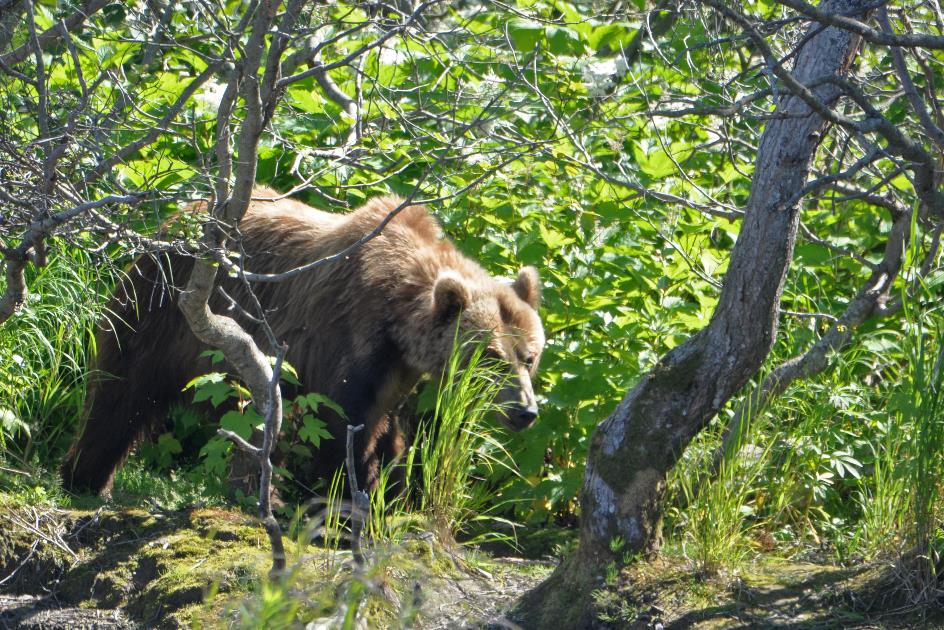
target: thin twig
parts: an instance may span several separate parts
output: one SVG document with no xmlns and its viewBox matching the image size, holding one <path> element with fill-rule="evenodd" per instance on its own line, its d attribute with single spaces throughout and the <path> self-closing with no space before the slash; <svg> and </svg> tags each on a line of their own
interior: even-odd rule
<svg viewBox="0 0 944 630">
<path fill-rule="evenodd" d="M 353 426 L 348 424 L 346 442 L 346 465 L 350 491 L 352 499 L 351 518 L 351 545 L 353 558 L 357 567 L 363 567 L 365 561 L 362 543 L 362 533 L 369 514 L 370 506 L 369 495 L 364 491 L 359 489 L 356 472 L 356 463 L 354 451 L 354 434 L 364 429 L 364 425 Z"/>
</svg>

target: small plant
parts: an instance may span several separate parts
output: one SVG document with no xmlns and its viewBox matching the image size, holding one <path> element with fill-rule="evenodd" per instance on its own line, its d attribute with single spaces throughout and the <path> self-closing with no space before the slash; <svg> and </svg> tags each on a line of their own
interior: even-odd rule
<svg viewBox="0 0 944 630">
<path fill-rule="evenodd" d="M 297 616 L 302 602 L 279 581 L 264 581 L 257 596 L 246 600 L 240 607 L 239 611 L 241 628 L 257 630 L 279 630 L 297 627 Z"/>
<path fill-rule="evenodd" d="M 0 449 L 7 450 L 7 441 L 19 436 L 30 437 L 30 430 L 28 425 L 15 415 L 13 411 L 4 408 L 0 410 Z"/>
<path fill-rule="evenodd" d="M 226 403 L 232 407 L 221 416 L 218 423 L 211 423 L 214 432 L 200 450 L 205 470 L 216 475 L 223 475 L 228 467 L 233 444 L 228 440 L 215 434 L 216 426 L 231 431 L 245 440 L 250 440 L 255 431 L 261 431 L 264 420 L 252 403 L 248 390 L 237 380 L 222 372 L 213 372 L 196 377 L 187 384 L 186 389 L 194 389 L 194 403 L 208 402 L 217 408 Z M 338 405 L 323 395 L 314 392 L 301 394 L 283 403 L 283 438 L 278 446 L 293 458 L 313 458 L 322 441 L 334 437 L 327 431 L 327 424 L 316 415 L 321 406 L 330 408 L 343 418 L 345 413 Z M 194 431 L 190 423 L 176 422 L 174 435 L 165 434 L 159 437 L 156 444 L 160 455 L 162 438 L 166 443 L 166 450 L 173 450 L 175 442 Z M 299 386 L 294 367 L 282 362 L 282 380 L 290 385 Z M 222 362 L 222 352 L 211 350 L 202 354 L 210 357 L 214 364 Z"/>
<path fill-rule="evenodd" d="M 399 544 L 409 532 L 422 529 L 424 520 L 422 515 L 411 512 L 410 507 L 408 490 L 403 488 L 392 489 L 392 477 L 399 472 L 400 464 L 394 463 L 381 468 L 376 489 L 370 493 L 370 510 L 367 526 L 367 537 L 382 544 Z"/>
<path fill-rule="evenodd" d="M 750 550 L 749 533 L 761 525 L 755 514 L 752 498 L 760 484 L 759 479 L 769 458 L 770 446 L 761 448 L 749 443 L 754 421 L 753 414 L 747 410 L 736 434 L 728 442 L 713 477 L 704 473 L 714 460 L 714 449 L 708 447 L 718 439 L 706 440 L 690 452 L 674 474 L 674 482 L 684 509 L 674 512 L 677 530 L 681 532 L 683 553 L 694 561 L 699 571 L 707 575 L 716 574 L 721 568 L 738 565 Z"/>
<path fill-rule="evenodd" d="M 333 476 L 324 501 L 324 507 L 316 517 L 309 525 L 310 537 L 321 539 L 326 561 L 325 571 L 329 573 L 333 570 L 340 544 L 345 535 L 343 530 L 344 518 L 344 503 L 342 499 L 344 471 L 339 469 Z"/>
<path fill-rule="evenodd" d="M 418 481 L 417 510 L 427 518 L 431 529 L 444 541 L 450 541 L 473 520 L 487 518 L 481 515 L 489 499 L 484 484 L 478 483 L 477 473 L 490 471 L 497 466 L 507 467 L 507 453 L 488 425 L 488 416 L 501 411 L 494 400 L 507 378 L 501 366 L 486 358 L 484 343 L 457 340 L 440 381 L 431 418 L 421 423 L 405 461 L 405 486 L 409 489 Z"/>
</svg>

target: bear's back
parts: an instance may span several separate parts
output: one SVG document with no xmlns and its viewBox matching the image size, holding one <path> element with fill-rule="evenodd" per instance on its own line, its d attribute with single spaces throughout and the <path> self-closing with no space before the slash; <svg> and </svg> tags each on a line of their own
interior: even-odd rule
<svg viewBox="0 0 944 630">
<path fill-rule="evenodd" d="M 423 206 L 410 205 L 401 209 L 404 200 L 393 195 L 373 198 L 355 211 L 345 214 L 322 211 L 290 198 L 279 198 L 279 193 L 271 189 L 260 187 L 254 190 L 252 202 L 241 224 L 241 230 L 246 238 L 246 246 L 251 254 L 275 255 L 285 264 L 300 264 L 339 252 L 374 231 L 396 209 L 398 213 L 383 227 L 382 231 L 363 246 L 366 251 L 379 250 L 378 254 L 395 256 L 400 260 L 413 257 L 419 249 L 436 248 L 449 242 L 443 240 L 440 227 Z"/>
</svg>

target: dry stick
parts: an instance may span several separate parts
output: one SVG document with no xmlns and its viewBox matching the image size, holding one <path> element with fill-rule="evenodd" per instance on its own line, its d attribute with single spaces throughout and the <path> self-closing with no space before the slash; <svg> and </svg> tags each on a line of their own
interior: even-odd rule
<svg viewBox="0 0 944 630">
<path fill-rule="evenodd" d="M 361 568 L 364 563 L 364 556 L 362 548 L 362 532 L 368 516 L 370 508 L 369 495 L 364 491 L 359 489 L 357 483 L 353 442 L 355 433 L 364 429 L 364 424 L 355 427 L 351 425 L 347 425 L 346 452 L 346 464 L 352 500 L 351 521 L 351 545 L 353 558 L 357 567 Z"/>
<path fill-rule="evenodd" d="M 108 4 L 108 0 L 91 0 L 83 4 L 82 8 L 67 18 L 61 21 L 67 32 L 75 31 L 81 29 L 87 17 L 96 12 Z M 14 50 L 0 57 L 0 62 L 6 65 L 18 63 L 26 59 L 31 51 L 31 42 L 26 42 Z M 59 22 L 37 36 L 36 41 L 40 47 L 44 47 L 63 36 Z"/>
<path fill-rule="evenodd" d="M 271 492 L 273 469 L 271 461 L 271 453 L 278 438 L 281 426 L 282 412 L 281 396 L 276 395 L 283 362 L 288 346 L 283 343 L 278 349 L 268 387 L 267 405 L 265 415 L 263 444 L 261 448 L 254 446 L 234 432 L 220 428 L 216 433 L 232 442 L 249 456 L 258 461 L 260 468 L 258 514 L 261 522 L 269 538 L 272 554 L 273 564 L 270 574 L 274 577 L 284 571 L 286 562 L 281 529 L 272 512 L 271 505 Z"/>
</svg>

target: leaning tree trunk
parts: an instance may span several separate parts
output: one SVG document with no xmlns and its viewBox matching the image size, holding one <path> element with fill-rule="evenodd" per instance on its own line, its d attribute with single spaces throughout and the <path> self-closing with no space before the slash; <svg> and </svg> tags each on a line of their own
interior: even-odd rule
<svg viewBox="0 0 944 630">
<path fill-rule="evenodd" d="M 666 476 L 686 447 L 731 396 L 755 374 L 770 351 L 777 332 L 779 303 L 785 277 L 791 260 L 799 216 L 799 207 L 788 205 L 806 181 L 811 160 L 825 122 L 802 98 L 784 91 L 760 141 L 752 189 L 719 302 L 708 326 L 664 356 L 639 384 L 628 393 L 611 416 L 597 427 L 590 445 L 581 496 L 582 517 L 579 547 L 547 581 L 523 599 L 518 613 L 525 628 L 586 628 L 592 624 L 591 591 L 601 585 L 608 568 L 627 552 L 647 554 L 659 550 Z M 821 79 L 845 74 L 858 46 L 858 38 L 838 28 L 823 28 L 813 25 L 796 59 L 793 75 L 803 85 L 816 85 L 811 93 L 824 107 L 834 104 L 840 94 L 837 88 Z M 824 0 L 820 8 L 848 15 L 860 14 L 869 3 L 864 0 Z M 723 2 L 706 1 L 724 14 Z M 610 544 L 619 538 L 621 545 Z"/>
</svg>

